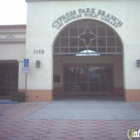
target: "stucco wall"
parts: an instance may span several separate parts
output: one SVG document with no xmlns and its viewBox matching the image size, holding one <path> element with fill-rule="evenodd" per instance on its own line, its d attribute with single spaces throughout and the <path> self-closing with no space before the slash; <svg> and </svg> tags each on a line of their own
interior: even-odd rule
<svg viewBox="0 0 140 140">
<path fill-rule="evenodd" d="M 93 17 L 88 19 L 95 19 L 103 22 L 107 24 L 113 28 L 118 34 L 123 41 L 124 53 L 123 66 L 124 64 L 124 89 L 140 89 L 139 85 L 140 79 L 138 76 L 140 73 L 139 69 L 135 66 L 136 61 L 139 57 L 140 40 L 138 38 L 140 30 L 140 15 L 139 17 L 140 10 L 139 6 L 140 2 L 139 0 L 112 0 L 114 1 L 108 0 L 94 0 L 90 1 L 54 1 L 32 2 L 28 2 L 27 28 L 27 40 L 26 57 L 30 59 L 31 62 L 32 72 L 29 76 L 29 88 L 53 89 L 52 73 L 53 69 L 53 55 L 52 47 L 53 49 L 53 44 L 57 36 L 64 27 L 74 21 L 82 19 L 87 19 L 86 17 L 82 17 L 78 19 L 75 19 L 63 24 L 63 26 L 59 29 L 52 27 L 52 23 L 60 17 L 73 10 L 83 9 L 90 8 L 95 8 L 97 11 L 100 10 L 113 15 L 123 22 L 122 26 L 115 28 L 114 26 L 100 18 L 95 18 Z M 34 49 L 44 49 L 45 53 L 41 55 L 34 55 L 33 52 Z M 36 59 L 41 61 L 41 68 L 39 69 L 35 68 L 35 63 Z M 123 85 L 117 82 L 116 86 Z M 37 85 L 34 81 L 38 81 Z M 120 70 L 117 66 L 116 69 Z"/>
<path fill-rule="evenodd" d="M 123 29 L 123 33 L 122 37 L 124 45 L 124 79 L 125 89 L 140 89 L 140 69 L 136 65 L 136 60 L 140 59 L 140 41 L 139 37 L 140 31 L 140 17 L 138 13 L 140 13 L 140 2 L 139 0 L 136 0 L 132 1 L 124 1 L 123 4 L 123 18 L 124 22 Z"/>
<path fill-rule="evenodd" d="M 121 10 L 122 6 L 122 2 L 120 1 L 68 1 L 45 1 L 43 2 L 28 2 L 28 6 L 27 27 L 27 40 L 26 53 L 26 57 L 30 59 L 32 70 L 31 74 L 29 74 L 28 79 L 29 79 L 28 86 L 28 87 L 32 89 L 32 88 L 39 89 L 37 88 L 44 89 L 52 89 L 53 87 L 53 76 L 52 78 L 53 72 L 52 74 L 53 68 L 53 52 L 52 50 L 55 39 L 61 30 L 61 29 L 73 21 L 68 22 L 59 29 L 52 27 L 52 23 L 56 20 L 61 16 L 73 10 L 76 10 L 86 8 L 94 8 L 98 11 L 99 10 L 105 11 L 116 16 L 120 19 L 122 19 L 122 12 Z M 33 54 L 33 49 L 44 49 L 46 53 L 42 54 Z M 35 61 L 40 59 L 41 63 L 41 67 L 42 68 L 38 69 L 35 67 Z M 121 32 L 122 27 L 118 27 L 117 30 L 118 34 L 122 34 L 122 30 Z M 87 17 L 83 17 L 79 19 L 87 19 Z M 112 8 L 108 9 L 108 7 L 109 6 Z M 100 20 L 100 19 L 95 18 L 96 20 Z M 102 20 L 100 21 L 104 22 L 106 22 Z M 109 24 L 108 22 L 105 24 Z M 38 82 L 33 82 L 36 81 Z"/>
<path fill-rule="evenodd" d="M 0 55 L 0 60 L 12 60 L 23 61 L 24 57 L 25 57 L 25 53 L 26 45 L 24 44 L 0 44 L 0 52 L 2 52 Z"/>
</svg>

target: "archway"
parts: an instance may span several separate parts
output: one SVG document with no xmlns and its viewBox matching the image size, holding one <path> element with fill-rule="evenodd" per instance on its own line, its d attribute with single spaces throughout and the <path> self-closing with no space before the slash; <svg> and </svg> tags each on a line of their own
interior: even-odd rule
<svg viewBox="0 0 140 140">
<path fill-rule="evenodd" d="M 58 94 L 63 95 L 92 95 L 123 95 L 123 46 L 120 38 L 118 34 L 109 26 L 102 22 L 94 20 L 80 20 L 70 24 L 63 29 L 59 34 L 56 39 L 53 47 L 54 51 L 53 50 L 54 56 L 54 95 Z"/>
</svg>

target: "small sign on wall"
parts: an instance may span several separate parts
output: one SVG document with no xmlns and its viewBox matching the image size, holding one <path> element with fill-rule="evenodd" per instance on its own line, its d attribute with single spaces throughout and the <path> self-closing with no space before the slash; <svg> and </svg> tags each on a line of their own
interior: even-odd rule
<svg viewBox="0 0 140 140">
<path fill-rule="evenodd" d="M 22 67 L 22 73 L 30 73 L 31 72 L 31 68 L 29 66 L 29 59 L 24 59 L 24 67 Z"/>
<path fill-rule="evenodd" d="M 24 67 L 29 67 L 29 59 L 24 59 Z"/>
<path fill-rule="evenodd" d="M 22 73 L 30 73 L 31 72 L 31 68 L 29 67 L 22 67 Z"/>
</svg>

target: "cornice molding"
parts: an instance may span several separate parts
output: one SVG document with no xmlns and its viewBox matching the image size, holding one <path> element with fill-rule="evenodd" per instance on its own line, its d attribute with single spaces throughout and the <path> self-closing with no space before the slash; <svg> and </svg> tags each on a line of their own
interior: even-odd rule
<svg viewBox="0 0 140 140">
<path fill-rule="evenodd" d="M 6 29 L 8 30 L 0 30 L 0 34 L 26 34 L 26 29 L 22 29 L 10 30 Z"/>
<path fill-rule="evenodd" d="M 27 2 L 39 2 L 52 1 L 88 1 L 86 0 L 24 0 Z M 109 0 L 88 0 L 91 1 L 111 1 Z M 117 1 L 121 1 L 123 0 L 115 0 Z M 130 2 L 132 0 L 129 0 Z M 128 1 L 126 0 L 123 1 Z M 140 0 L 136 0 L 138 1 Z"/>
<path fill-rule="evenodd" d="M 24 0 L 27 2 L 39 2 L 52 1 L 72 1 L 70 0 Z M 87 1 L 85 0 L 79 0 L 82 1 Z M 77 0 L 72 0 L 75 1 L 79 1 Z"/>
<path fill-rule="evenodd" d="M 26 32 L 26 25 L 25 24 L 23 25 L 0 25 L 0 34 L 12 34 L 10 33 L 15 34 L 25 34 Z"/>
<path fill-rule="evenodd" d="M 26 24 L 19 24 L 15 25 L 0 25 L 0 29 L 7 28 L 26 28 Z"/>
<path fill-rule="evenodd" d="M 50 1 L 54 1 L 52 0 L 24 0 L 27 2 L 39 2 Z M 57 1 L 59 0 L 55 0 Z"/>
<path fill-rule="evenodd" d="M 0 39 L 0 44 L 25 44 L 26 43 L 26 39 L 24 38 L 15 38 L 11 39 L 3 38 L 5 39 L 1 38 Z"/>
</svg>

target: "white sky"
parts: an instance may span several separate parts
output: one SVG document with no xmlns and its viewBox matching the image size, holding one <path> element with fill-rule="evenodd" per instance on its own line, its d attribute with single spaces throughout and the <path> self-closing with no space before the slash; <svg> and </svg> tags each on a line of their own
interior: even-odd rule
<svg viewBox="0 0 140 140">
<path fill-rule="evenodd" d="M 26 24 L 26 17 L 27 9 L 27 5 L 25 0 L 0 0 L 0 25 L 19 24 Z"/>
</svg>

